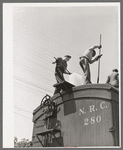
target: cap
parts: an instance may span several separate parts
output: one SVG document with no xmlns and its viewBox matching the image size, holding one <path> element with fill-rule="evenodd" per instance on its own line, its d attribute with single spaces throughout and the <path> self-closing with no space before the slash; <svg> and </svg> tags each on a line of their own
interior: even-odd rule
<svg viewBox="0 0 123 150">
<path fill-rule="evenodd" d="M 70 55 L 66 55 L 63 57 L 67 57 L 71 58 L 71 56 Z"/>
<path fill-rule="evenodd" d="M 118 70 L 116 69 L 114 69 L 111 71 L 118 72 Z"/>
</svg>

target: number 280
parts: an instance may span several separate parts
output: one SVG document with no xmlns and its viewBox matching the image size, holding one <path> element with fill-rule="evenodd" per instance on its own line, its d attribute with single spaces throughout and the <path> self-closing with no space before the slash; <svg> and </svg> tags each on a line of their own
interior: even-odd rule
<svg viewBox="0 0 123 150">
<path fill-rule="evenodd" d="M 90 120 L 87 118 L 84 119 L 84 125 L 88 125 L 89 123 L 93 124 L 97 122 L 98 123 L 102 122 L 101 121 L 101 116 L 96 116 L 98 117 L 91 117 Z"/>
</svg>

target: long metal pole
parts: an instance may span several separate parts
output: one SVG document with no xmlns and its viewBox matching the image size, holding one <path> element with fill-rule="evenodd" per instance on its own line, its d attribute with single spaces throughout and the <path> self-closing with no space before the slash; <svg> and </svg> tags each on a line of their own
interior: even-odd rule
<svg viewBox="0 0 123 150">
<path fill-rule="evenodd" d="M 99 83 L 99 79 L 100 69 L 100 59 L 99 57 L 98 64 L 98 72 L 97 83 Z M 100 46 L 101 44 L 101 39 L 102 35 L 100 33 Z M 100 47 L 99 54 L 100 56 L 101 53 L 101 49 Z"/>
</svg>

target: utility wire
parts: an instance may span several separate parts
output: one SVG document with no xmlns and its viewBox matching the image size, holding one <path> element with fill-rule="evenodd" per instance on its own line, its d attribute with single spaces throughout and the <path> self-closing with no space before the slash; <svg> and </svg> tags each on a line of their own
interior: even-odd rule
<svg viewBox="0 0 123 150">
<path fill-rule="evenodd" d="M 18 83 L 14 83 L 17 84 L 17 85 L 14 85 L 22 89 L 24 89 L 24 87 L 26 88 L 29 88 L 27 90 L 28 90 L 32 92 L 33 91 L 33 92 L 37 92 L 37 94 L 42 95 L 42 94 L 45 94 L 46 95 L 46 92 L 42 92 L 43 91 L 36 90 L 24 85 L 24 87 L 21 84 L 18 84 Z M 17 86 L 17 85 L 20 85 L 20 86 Z M 41 93 L 43 93 L 41 94 Z M 29 89 L 30 89 L 30 90 Z"/>
<path fill-rule="evenodd" d="M 40 64 L 39 64 L 31 60 L 24 56 L 22 58 L 23 58 L 27 61 L 29 61 L 36 65 L 40 66 L 40 67 L 48 70 L 49 71 L 53 71 L 48 67 L 46 67 L 46 63 L 45 62 L 45 67 L 42 63 Z M 22 57 L 18 56 L 19 57 L 21 58 Z M 42 64 L 42 65 L 41 66 L 41 64 Z"/>
<path fill-rule="evenodd" d="M 16 106 L 13 106 L 16 108 L 20 110 L 23 110 L 24 111 L 32 114 L 32 112 L 26 110 Z"/>
<path fill-rule="evenodd" d="M 48 91 L 49 90 L 51 92 L 50 90 L 52 89 L 47 89 L 47 86 L 42 85 L 44 86 L 42 87 L 38 85 L 33 82 L 29 82 L 29 81 L 16 75 L 14 75 L 14 78 L 15 80 L 18 79 L 24 82 L 35 86 L 41 89 L 47 90 Z M 50 86 L 49 85 L 48 83 L 48 86 L 49 87 L 52 87 Z M 38 79 L 38 83 L 39 85 L 39 81 Z M 45 87 L 45 88 L 44 89 L 44 87 Z"/>
<path fill-rule="evenodd" d="M 46 38 L 50 39 L 51 42 L 53 40 L 52 38 L 48 36 L 44 33 L 34 28 L 29 25 L 24 23 L 24 19 L 22 22 L 20 19 L 18 21 L 29 27 L 34 30 L 39 34 L 41 34 L 45 36 Z M 66 47 L 62 45 L 61 46 L 69 50 L 70 51 L 71 51 L 78 56 L 78 54 L 74 51 L 73 51 L 70 49 L 69 49 Z M 25 28 L 24 26 L 23 28 Z M 48 41 L 49 43 L 49 40 Z M 55 42 L 56 42 L 56 41 L 55 40 Z M 59 45 L 58 44 L 58 46 L 59 46 Z M 51 40 L 51 39 L 52 39 L 52 40 Z"/>
<path fill-rule="evenodd" d="M 29 49 L 28 52 L 29 50 L 38 51 L 39 54 L 42 54 L 39 52 L 43 52 L 42 51 L 47 54 L 48 54 L 47 51 L 43 51 L 46 49 L 49 49 L 51 52 L 52 55 L 52 52 L 56 54 L 57 54 L 57 50 L 59 50 L 55 45 L 53 48 L 51 44 L 50 46 L 50 43 L 43 40 L 42 39 L 40 40 L 40 41 L 36 39 L 37 40 L 33 41 L 35 46 L 33 48 L 32 46 L 30 47 L 29 45 L 25 46 Z M 22 38 L 16 36 L 15 40 L 14 41 L 14 46 L 16 46 L 15 41 L 18 43 L 19 43 L 20 46 L 22 46 L 22 43 L 27 41 L 23 41 Z M 41 43 L 41 41 L 42 40 L 43 43 Z M 36 54 L 34 53 L 33 53 L 34 55 Z M 38 48 L 37 46 L 38 43 Z"/>
<path fill-rule="evenodd" d="M 41 89 L 48 91 L 52 93 L 52 91 L 46 89 L 33 84 L 26 81 L 23 81 L 23 80 L 16 77 L 13 79 L 15 79 L 22 82 L 30 85 L 38 88 Z"/>
<path fill-rule="evenodd" d="M 35 71 L 31 71 L 30 68 L 29 68 L 25 66 L 23 66 L 27 68 L 24 68 L 18 64 L 20 67 L 18 68 L 22 69 L 26 69 L 27 74 L 28 73 L 32 73 L 34 77 L 35 76 L 37 79 L 37 74 L 42 80 L 43 83 L 45 79 L 45 86 L 47 84 L 49 88 L 50 85 L 52 88 L 54 81 L 55 77 L 54 79 L 51 74 L 49 77 L 47 74 L 40 74 L 40 73 Z M 19 73 L 17 70 L 16 73 L 17 75 L 17 71 L 18 72 L 20 76 L 21 72 L 19 69 Z M 40 80 L 39 79 L 38 77 L 38 84 Z M 52 78 L 51 79 L 51 77 L 52 77 Z M 46 82 L 47 82 L 48 83 L 46 83 Z"/>
<path fill-rule="evenodd" d="M 26 116 L 20 114 L 16 112 L 13 112 L 16 114 L 20 116 L 24 117 L 28 119 L 33 119 Z"/>
</svg>

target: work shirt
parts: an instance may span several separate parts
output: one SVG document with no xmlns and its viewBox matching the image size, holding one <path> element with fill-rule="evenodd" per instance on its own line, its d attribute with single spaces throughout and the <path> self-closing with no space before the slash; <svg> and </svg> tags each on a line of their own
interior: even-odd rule
<svg viewBox="0 0 123 150">
<path fill-rule="evenodd" d="M 87 57 L 90 61 L 92 58 L 93 50 L 92 49 L 88 49 L 84 52 L 83 56 Z"/>
<path fill-rule="evenodd" d="M 107 82 L 105 83 L 108 83 L 114 86 L 118 86 L 119 84 L 119 73 L 117 72 L 112 72 L 112 74 L 108 76 Z"/>
<path fill-rule="evenodd" d="M 64 73 L 67 67 L 67 62 L 61 58 L 57 58 L 56 64 L 56 68 L 61 68 L 59 69 L 63 72 L 61 73 Z"/>
</svg>

